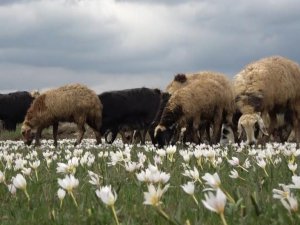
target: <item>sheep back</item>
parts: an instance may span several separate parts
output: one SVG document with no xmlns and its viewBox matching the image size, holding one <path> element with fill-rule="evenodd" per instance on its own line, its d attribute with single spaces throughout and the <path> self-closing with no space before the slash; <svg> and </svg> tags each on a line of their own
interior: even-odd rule
<svg viewBox="0 0 300 225">
<path fill-rule="evenodd" d="M 185 123 L 187 119 L 191 119 L 201 115 L 201 117 L 209 120 L 213 119 L 214 114 L 214 110 L 219 107 L 231 113 L 233 112 L 234 105 L 233 104 L 233 95 L 231 86 L 229 81 L 225 82 L 222 84 L 214 79 L 214 72 L 205 72 L 201 79 L 195 79 L 193 82 L 186 86 L 177 90 L 177 91 L 172 94 L 167 104 L 162 116 L 160 124 L 165 126 L 170 126 L 170 121 L 168 125 L 168 117 L 174 112 L 178 115 L 184 115 L 183 119 L 186 120 L 182 123 Z M 215 76 L 220 76 L 217 72 Z"/>
<path fill-rule="evenodd" d="M 78 117 L 84 117 L 87 121 L 92 120 L 96 121 L 89 121 L 100 129 L 99 126 L 101 126 L 102 110 L 102 105 L 98 97 L 95 92 L 89 89 L 85 86 L 80 84 L 69 84 L 71 85 L 66 85 L 59 88 L 50 90 L 45 92 L 36 98 L 33 102 L 27 113 L 25 120 L 31 124 L 32 128 L 37 126 L 46 127 L 50 125 L 55 121 L 72 122 Z M 98 125 L 96 124 L 101 123 Z"/>
<path fill-rule="evenodd" d="M 235 76 L 233 86 L 234 84 L 234 89 L 237 106 L 242 113 L 252 113 L 256 111 L 261 111 L 273 109 L 276 106 L 286 106 L 287 102 L 292 101 L 300 97 L 300 70 L 298 64 L 286 58 L 278 56 L 274 56 L 272 57 L 264 58 L 248 65 L 240 72 Z"/>
</svg>

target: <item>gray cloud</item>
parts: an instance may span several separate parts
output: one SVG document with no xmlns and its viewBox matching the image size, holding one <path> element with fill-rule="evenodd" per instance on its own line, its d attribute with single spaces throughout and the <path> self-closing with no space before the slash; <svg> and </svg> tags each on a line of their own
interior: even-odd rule
<svg viewBox="0 0 300 225">
<path fill-rule="evenodd" d="M 300 2 L 292 0 L 267 1 L 263 3 L 257 0 L 249 1 L 244 0 L 240 1 L 227 0 L 222 1 L 210 0 L 196 1 L 138 0 L 64 0 L 15 0 L 11 1 L 1 1 L 0 6 L 0 90 L 46 88 L 72 82 L 83 82 L 100 90 L 118 89 L 149 85 L 163 88 L 176 72 L 186 72 L 204 70 L 216 70 L 232 76 L 246 64 L 259 58 L 271 55 L 283 55 L 300 63 L 300 54 L 297 48 L 300 37 L 299 25 L 300 21 L 300 15 L 297 11 L 300 7 Z"/>
</svg>

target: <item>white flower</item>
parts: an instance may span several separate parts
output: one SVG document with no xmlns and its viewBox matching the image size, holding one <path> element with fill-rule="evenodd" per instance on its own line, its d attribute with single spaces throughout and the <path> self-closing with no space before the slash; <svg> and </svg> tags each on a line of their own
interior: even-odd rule
<svg viewBox="0 0 300 225">
<path fill-rule="evenodd" d="M 181 185 L 182 189 L 188 194 L 190 195 L 194 195 L 195 187 L 194 182 L 188 182 L 187 184 Z"/>
<path fill-rule="evenodd" d="M 275 199 L 279 199 L 288 198 L 290 195 L 290 191 L 289 187 L 285 185 L 281 185 L 283 189 L 284 190 L 274 189 L 272 190 L 273 194 L 273 198 Z"/>
<path fill-rule="evenodd" d="M 60 188 L 59 188 L 57 192 L 57 195 L 60 200 L 63 200 L 66 194 L 65 190 Z"/>
<path fill-rule="evenodd" d="M 29 164 L 32 168 L 36 170 L 40 165 L 40 160 L 37 160 L 32 163 L 30 162 Z"/>
<path fill-rule="evenodd" d="M 199 173 L 196 167 L 194 167 L 194 170 L 185 170 L 183 174 L 183 175 L 191 178 L 195 181 L 199 180 Z"/>
<path fill-rule="evenodd" d="M 22 190 L 26 190 L 26 186 L 27 186 L 26 180 L 22 174 L 17 174 L 16 177 L 13 178 L 13 185 L 17 188 Z"/>
<path fill-rule="evenodd" d="M 15 195 L 17 190 L 15 186 L 12 184 L 8 184 L 7 187 L 9 191 L 12 195 Z"/>
<path fill-rule="evenodd" d="M 149 205 L 157 206 L 161 204 L 161 200 L 162 196 L 167 190 L 169 188 L 169 184 L 167 185 L 166 185 L 162 190 L 160 186 L 156 189 L 154 185 L 153 184 L 149 184 L 151 185 L 148 185 L 148 192 L 144 192 L 144 204 Z"/>
<path fill-rule="evenodd" d="M 158 149 L 156 152 L 156 154 L 163 158 L 164 157 L 166 156 L 166 151 L 163 149 Z"/>
<path fill-rule="evenodd" d="M 166 152 L 167 154 L 171 154 L 171 155 L 175 153 L 176 151 L 176 145 L 171 145 L 166 148 Z"/>
<path fill-rule="evenodd" d="M 130 172 L 134 172 L 137 168 L 137 163 L 135 162 L 127 162 L 126 164 L 125 162 L 125 167 L 126 171 Z"/>
<path fill-rule="evenodd" d="M 232 159 L 227 161 L 231 164 L 229 165 L 235 166 L 239 166 L 239 159 L 237 157 L 232 157 Z"/>
<path fill-rule="evenodd" d="M 262 168 L 265 169 L 266 165 L 266 163 L 264 159 L 262 159 L 258 158 L 257 161 L 257 165 Z"/>
<path fill-rule="evenodd" d="M 289 162 L 288 167 L 293 173 L 295 172 L 297 168 L 297 164 L 296 163 L 294 164 L 290 163 Z"/>
<path fill-rule="evenodd" d="M 288 185 L 289 188 L 296 189 L 300 189 L 300 176 L 292 176 L 292 180 L 293 184 Z"/>
<path fill-rule="evenodd" d="M 229 177 L 234 178 L 232 179 L 237 179 L 239 176 L 238 172 L 234 169 L 230 171 L 230 173 Z"/>
<path fill-rule="evenodd" d="M 180 150 L 179 153 L 183 158 L 183 159 L 185 162 L 189 162 L 191 157 L 193 154 L 193 153 L 187 150 Z"/>
<path fill-rule="evenodd" d="M 99 189 L 101 190 L 96 190 L 96 195 L 101 199 L 103 203 L 109 206 L 113 206 L 115 202 L 117 199 L 117 195 L 115 191 L 113 193 L 111 187 L 109 184 L 109 186 L 105 186 L 101 188 Z"/>
<path fill-rule="evenodd" d="M 73 159 L 68 160 L 68 163 L 67 164 L 63 163 L 57 163 L 58 166 L 56 170 L 57 170 L 57 173 L 68 174 L 75 174 L 76 170 L 77 166 L 78 168 L 79 163 L 79 159 L 76 157 L 71 158 Z"/>
<path fill-rule="evenodd" d="M 206 181 L 206 184 L 213 188 L 214 189 L 220 188 L 219 187 L 221 184 L 221 182 L 218 174 L 216 173 L 215 173 L 212 175 L 208 173 L 204 173 L 206 174 L 203 176 L 202 175 L 202 179 Z"/>
<path fill-rule="evenodd" d="M 284 207 L 290 212 L 297 212 L 298 210 L 298 203 L 296 198 L 292 195 L 287 198 L 283 199 L 284 198 L 280 199 L 280 200 Z"/>
<path fill-rule="evenodd" d="M 226 196 L 222 191 L 221 189 L 217 189 L 216 195 L 215 196 L 212 192 L 208 192 L 208 194 L 205 194 L 205 200 L 202 200 L 202 202 L 206 208 L 219 214 L 223 214 L 226 203 Z"/>
<path fill-rule="evenodd" d="M 100 187 L 101 183 L 100 185 L 100 176 L 97 174 L 89 170 L 88 169 L 88 173 L 90 178 L 89 183 L 98 187 Z"/>
<path fill-rule="evenodd" d="M 1 170 L 0 173 L 0 183 L 5 183 L 5 175 Z"/>
<path fill-rule="evenodd" d="M 69 193 L 71 193 L 75 187 L 76 188 L 79 184 L 78 178 L 77 180 L 73 175 L 65 175 L 67 176 L 63 179 L 58 178 L 58 184 Z"/>
<path fill-rule="evenodd" d="M 25 166 L 22 170 L 22 173 L 27 176 L 30 176 L 31 172 L 31 168 L 25 168 Z"/>
</svg>

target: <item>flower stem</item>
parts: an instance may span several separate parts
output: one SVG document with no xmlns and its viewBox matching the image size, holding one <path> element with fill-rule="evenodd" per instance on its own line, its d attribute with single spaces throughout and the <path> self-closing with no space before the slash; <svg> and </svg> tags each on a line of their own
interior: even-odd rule
<svg viewBox="0 0 300 225">
<path fill-rule="evenodd" d="M 78 208 L 78 205 L 76 200 L 73 194 L 73 192 L 70 192 L 70 194 L 76 207 Z"/>
<path fill-rule="evenodd" d="M 231 203 L 235 203 L 235 201 L 231 195 L 223 188 L 220 187 L 220 189 L 224 192 L 226 196 L 229 200 Z"/>
<path fill-rule="evenodd" d="M 196 195 L 192 195 L 193 199 L 197 205 L 198 207 L 199 205 L 198 201 L 195 196 Z"/>
<path fill-rule="evenodd" d="M 247 169 L 240 165 L 237 166 L 247 172 L 249 172 Z"/>
<path fill-rule="evenodd" d="M 220 215 L 223 225 L 227 225 L 226 219 L 225 219 L 223 211 Z"/>
<path fill-rule="evenodd" d="M 38 174 L 36 169 L 35 171 L 35 175 L 38 182 L 39 178 L 38 180 Z"/>
<path fill-rule="evenodd" d="M 113 204 L 111 207 L 114 217 L 116 224 L 119 225 L 118 216 L 117 218 L 116 212 Z"/>
<path fill-rule="evenodd" d="M 269 176 L 265 168 L 263 168 L 264 171 L 267 177 Z"/>
<path fill-rule="evenodd" d="M 29 203 L 30 199 L 29 195 L 26 188 L 25 190 L 24 188 L 24 192 L 28 200 Z"/>
<path fill-rule="evenodd" d="M 162 216 L 168 221 L 172 224 L 177 225 L 179 224 L 175 221 L 174 221 L 171 219 L 170 218 L 160 207 L 155 207 L 158 213 Z"/>
</svg>

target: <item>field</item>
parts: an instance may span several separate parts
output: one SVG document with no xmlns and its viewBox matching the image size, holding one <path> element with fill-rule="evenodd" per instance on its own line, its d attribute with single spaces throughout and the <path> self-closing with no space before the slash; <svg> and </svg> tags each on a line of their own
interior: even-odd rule
<svg viewBox="0 0 300 225">
<path fill-rule="evenodd" d="M 81 145 L 73 148 L 74 139 L 65 139 L 60 141 L 58 149 L 54 149 L 51 141 L 44 140 L 40 148 L 27 147 L 20 141 L 0 141 L 0 225 L 31 224 L 121 224 L 125 225 L 182 224 L 204 224 L 208 225 L 221 224 L 300 224 L 298 205 L 300 184 L 299 170 L 298 165 L 300 152 L 294 144 L 269 144 L 264 147 L 251 148 L 246 146 L 231 145 L 226 147 L 202 145 L 181 145 L 159 149 L 149 144 L 145 146 L 125 146 L 118 140 L 112 145 L 106 145 L 94 146 L 94 139 L 85 139 Z M 213 202 L 207 198 L 214 198 L 218 192 L 217 199 Z M 204 206 L 205 199 L 208 205 Z"/>
</svg>

